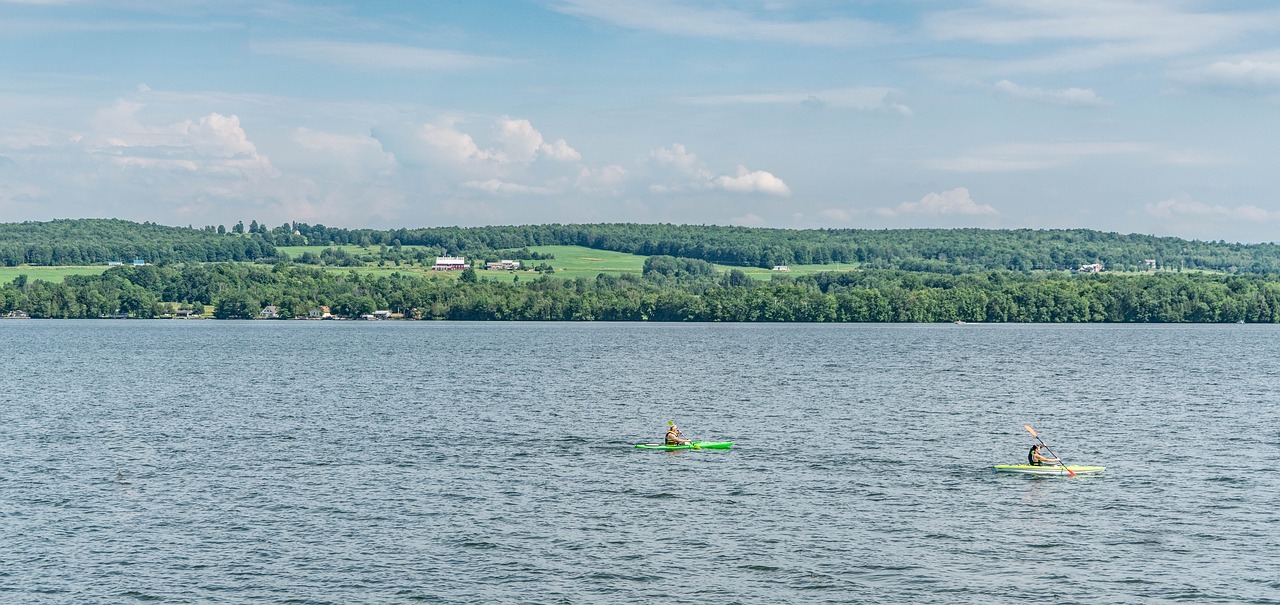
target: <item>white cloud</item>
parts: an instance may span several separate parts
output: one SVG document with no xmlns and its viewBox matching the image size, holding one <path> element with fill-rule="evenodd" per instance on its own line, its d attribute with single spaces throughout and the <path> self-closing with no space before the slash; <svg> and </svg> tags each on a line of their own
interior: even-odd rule
<svg viewBox="0 0 1280 605">
<path fill-rule="evenodd" d="M 1270 91 L 1280 87 L 1280 58 L 1271 52 L 1271 56 L 1244 58 L 1233 60 L 1218 61 L 1201 68 L 1186 70 L 1172 73 L 1170 77 L 1175 81 L 1197 87 L 1243 90 L 1265 90 Z"/>
<path fill-rule="evenodd" d="M 504 163 L 508 160 L 502 152 L 490 149 L 481 149 L 471 135 L 456 129 L 450 124 L 425 124 L 420 127 L 418 137 L 437 153 L 437 157 L 459 164 L 463 164 L 471 162 L 491 162 Z"/>
<path fill-rule="evenodd" d="M 1142 154 L 1155 152 L 1148 146 L 1139 144 L 1118 142 L 1070 142 L 1066 143 L 1042 143 L 997 145 L 980 148 L 957 157 L 929 160 L 924 163 L 929 168 L 954 172 L 1006 172 L 1039 170 L 1067 165 L 1085 158 Z"/>
<path fill-rule="evenodd" d="M 120 101 L 97 114 L 92 122 L 94 130 L 85 137 L 75 140 L 91 153 L 104 156 L 108 163 L 119 167 L 170 170 L 260 178 L 279 176 L 278 172 L 267 157 L 260 154 L 241 126 L 238 116 L 214 113 L 165 126 L 155 126 L 142 123 L 137 115 L 145 106 L 139 103 Z"/>
<path fill-rule="evenodd" d="M 564 139 L 559 139 L 549 144 L 543 144 L 540 148 L 541 152 L 550 158 L 559 161 L 576 161 L 581 159 L 581 154 L 577 151 L 568 145 Z"/>
<path fill-rule="evenodd" d="M 294 142 L 307 154 L 304 163 L 322 165 L 326 171 L 338 171 L 346 175 L 361 174 L 387 174 L 394 170 L 397 164 L 394 154 L 385 151 L 380 141 L 368 135 L 348 135 L 298 128 L 294 133 Z"/>
<path fill-rule="evenodd" d="M 552 194 L 556 192 L 548 188 L 502 181 L 498 179 L 490 179 L 483 181 L 470 181 L 462 183 L 462 187 L 484 192 L 489 194 L 504 195 L 537 195 L 542 196 Z"/>
<path fill-rule="evenodd" d="M 740 164 L 733 175 L 716 175 L 703 164 L 694 153 L 688 151 L 684 145 L 678 143 L 667 147 L 651 150 L 649 155 L 651 162 L 659 171 L 655 181 L 649 185 L 649 192 L 662 194 L 717 189 L 738 193 L 761 193 L 785 197 L 792 193 L 784 181 L 767 171 L 751 171 Z"/>
<path fill-rule="evenodd" d="M 1154 203 L 1148 203 L 1144 205 L 1144 211 L 1151 216 L 1165 219 L 1182 217 L 1204 219 L 1218 219 L 1235 220 L 1245 222 L 1262 222 L 1280 219 L 1280 212 L 1269 211 L 1254 205 L 1243 205 L 1232 207 L 1217 205 L 1210 205 L 1200 202 L 1182 199 L 1169 199 Z"/>
<path fill-rule="evenodd" d="M 916 202 L 904 202 L 893 208 L 876 208 L 876 214 L 887 217 L 907 215 L 994 215 L 999 213 L 990 205 L 978 204 L 971 199 L 968 189 L 962 187 L 939 193 L 930 193 Z"/>
<path fill-rule="evenodd" d="M 1191 3 L 1129 0 L 1083 0 L 1068 3 L 1040 1 L 982 0 L 972 7 L 934 13 L 923 18 L 923 31 L 932 39 L 942 41 L 967 41 L 1002 47 L 1025 45 L 1034 49 L 1049 49 L 1040 54 L 1014 53 L 1015 58 L 971 63 L 981 71 L 1004 73 L 1033 73 L 1081 71 L 1128 62 L 1154 60 L 1188 55 L 1253 34 L 1272 35 L 1280 30 L 1280 11 L 1218 11 L 1196 10 Z M 939 69 L 948 64 L 939 62 Z"/>
<path fill-rule="evenodd" d="M 586 167 L 581 168 L 573 186 L 582 192 L 616 195 L 622 192 L 629 177 L 629 173 L 623 166 L 613 164 L 594 169 Z"/>
<path fill-rule="evenodd" d="M 1055 90 L 1022 86 L 1006 80 L 1001 80 L 994 85 L 994 90 L 998 93 L 1012 99 L 1069 107 L 1101 107 L 1109 104 L 1090 89 L 1071 88 Z"/>
<path fill-rule="evenodd" d="M 804 91 L 749 93 L 732 95 L 710 95 L 681 98 L 682 102 L 693 105 L 729 105 L 750 104 L 791 105 L 815 108 L 833 107 L 865 111 L 885 110 L 911 117 L 913 111 L 907 106 L 891 99 L 899 93 L 896 89 L 883 87 L 854 87 L 806 92 Z"/>
<path fill-rule="evenodd" d="M 887 40 L 892 36 L 885 26 L 866 21 L 829 16 L 808 21 L 786 21 L 765 19 L 742 10 L 740 2 L 737 8 L 699 7 L 692 3 L 672 0 L 648 0 L 641 2 L 629 0 L 560 0 L 551 8 L 567 14 L 600 20 L 620 27 L 688 37 L 775 42 L 809 46 L 845 46 L 871 44 Z"/>
<path fill-rule="evenodd" d="M 743 166 L 739 165 L 734 176 L 719 176 L 712 181 L 716 187 L 732 192 L 751 193 L 757 192 L 777 196 L 786 197 L 791 195 L 791 191 L 785 182 L 767 171 L 749 171 Z"/>
<path fill-rule="evenodd" d="M 545 143 L 542 134 L 527 120 L 504 117 L 499 120 L 497 137 L 504 146 L 507 158 L 515 162 L 532 162 L 541 154 L 545 157 L 560 161 L 573 161 L 581 159 L 581 155 L 562 139 L 550 144 Z"/>
<path fill-rule="evenodd" d="M 693 173 L 697 171 L 698 159 L 696 154 L 687 151 L 683 144 L 677 143 L 667 147 L 651 150 L 650 155 L 657 163 L 667 166 L 673 166 L 684 172 Z"/>
<path fill-rule="evenodd" d="M 373 69 L 415 71 L 452 71 L 495 67 L 511 64 L 511 60 L 445 50 L 431 49 L 397 44 L 346 42 L 316 39 L 309 40 L 256 41 L 250 43 L 250 50 L 255 53 L 282 57 L 310 62 L 362 69 Z"/>
</svg>

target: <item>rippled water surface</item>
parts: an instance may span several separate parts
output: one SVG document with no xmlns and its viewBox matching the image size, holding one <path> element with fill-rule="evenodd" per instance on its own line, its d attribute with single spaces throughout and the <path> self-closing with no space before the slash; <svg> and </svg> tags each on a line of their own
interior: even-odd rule
<svg viewBox="0 0 1280 605">
<path fill-rule="evenodd" d="M 705 325 L 367 322 L 4 321 L 0 333 L 0 603 L 383 603 L 634 603 L 648 601 L 715 603 L 1280 603 L 1280 416 L 1280 326 Z M 1069 479 L 995 475 L 990 465 L 1024 460 L 1032 423 L 1068 463 L 1107 465 L 1107 476 Z M 669 418 L 693 438 L 736 442 L 731 451 L 651 452 L 630 446 L 660 439 Z"/>
</svg>

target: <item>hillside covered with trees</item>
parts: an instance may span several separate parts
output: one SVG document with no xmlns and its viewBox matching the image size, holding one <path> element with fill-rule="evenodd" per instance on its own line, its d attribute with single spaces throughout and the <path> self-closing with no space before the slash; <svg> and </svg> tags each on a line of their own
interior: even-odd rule
<svg viewBox="0 0 1280 605">
<path fill-rule="evenodd" d="M 111 219 L 72 219 L 43 222 L 0 223 L 0 266 L 35 265 L 87 265 L 104 264 L 114 261 L 129 262 L 136 259 L 151 263 L 188 262 L 250 261 L 275 257 L 275 247 L 260 236 L 232 233 L 223 228 L 221 234 L 213 227 L 201 229 L 173 227 Z"/>
<path fill-rule="evenodd" d="M 102 219 L 80 219 L 33 223 L 0 224 L 0 265 L 60 265 L 99 264 L 114 260 L 142 259 L 152 263 L 270 260 L 276 256 L 275 246 L 314 245 L 427 246 L 443 254 L 483 255 L 491 251 L 550 245 L 571 245 L 647 256 L 666 255 L 742 267 L 855 263 L 866 269 L 892 269 L 954 275 L 994 270 L 1029 271 L 1075 269 L 1085 264 L 1100 263 L 1109 270 L 1141 270 L 1152 260 L 1160 268 L 1260 274 L 1280 273 L 1280 245 L 1227 243 L 1085 230 L 1038 230 L 924 229 L 886 230 L 844 229 L 795 230 L 693 225 L 635 224 L 534 225 L 377 230 L 336 228 L 295 222 L 270 228 L 253 221 L 248 226 L 184 228 Z"/>
</svg>

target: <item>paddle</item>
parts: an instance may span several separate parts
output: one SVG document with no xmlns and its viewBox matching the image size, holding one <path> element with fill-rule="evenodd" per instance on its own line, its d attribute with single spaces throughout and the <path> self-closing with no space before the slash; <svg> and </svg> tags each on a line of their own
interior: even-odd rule
<svg viewBox="0 0 1280 605">
<path fill-rule="evenodd" d="M 669 420 L 669 426 L 675 429 L 678 435 L 687 440 L 689 444 L 693 449 L 698 450 L 702 449 L 694 441 L 685 436 L 679 428 L 675 425 L 673 420 Z"/>
<path fill-rule="evenodd" d="M 1039 436 L 1035 430 L 1029 425 L 1024 425 L 1024 427 L 1053 457 L 1058 459 L 1060 466 L 1072 477 L 1076 476 L 1075 472 L 1071 470 L 1061 458 L 1057 457 L 1047 445 Z"/>
</svg>

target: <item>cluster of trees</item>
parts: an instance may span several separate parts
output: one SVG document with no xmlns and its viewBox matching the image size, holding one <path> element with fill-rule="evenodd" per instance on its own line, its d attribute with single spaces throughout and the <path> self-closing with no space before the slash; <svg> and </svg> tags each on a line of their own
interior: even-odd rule
<svg viewBox="0 0 1280 605">
<path fill-rule="evenodd" d="M 119 311 L 137 317 L 154 317 L 180 306 L 213 305 L 218 318 L 254 317 L 264 305 L 277 305 L 284 316 L 303 316 L 312 308 L 324 304 L 337 314 L 353 316 L 384 309 L 426 319 L 497 320 L 733 321 L 862 322 L 1280 322 L 1280 276 L 1177 273 L 1070 275 L 1059 273 L 1036 274 L 1001 270 L 955 275 L 879 270 L 780 277 L 759 283 L 737 270 L 721 273 L 706 270 L 704 261 L 655 256 L 644 273 L 569 280 L 544 277 L 513 284 L 477 279 L 473 271 L 470 279 L 405 274 L 375 275 L 349 271 L 342 274 L 287 262 L 269 266 L 233 263 L 112 268 L 98 276 L 73 276 L 58 284 L 19 278 L 0 287 L 0 313 L 21 309 L 36 317 L 103 317 Z"/>
<path fill-rule="evenodd" d="M 129 262 L 139 259 L 152 263 L 179 262 L 255 261 L 277 257 L 277 253 L 273 245 L 260 236 L 229 237 L 206 229 L 181 228 L 111 219 L 76 219 L 44 222 L 0 223 L 0 266 L 31 265 L 86 265 L 103 264 L 113 261 Z"/>
<path fill-rule="evenodd" d="M 381 246 L 378 262 L 420 261 L 433 253 L 489 258 L 541 259 L 527 247 L 545 245 L 575 245 L 647 256 L 665 255 L 736 266 L 759 266 L 857 263 L 864 268 L 957 274 L 1001 269 L 1015 271 L 1074 269 L 1097 261 L 1110 270 L 1143 270 L 1150 259 L 1162 268 L 1265 274 L 1280 272 L 1280 244 L 1239 244 L 1081 230 L 1038 230 L 924 229 L 884 230 L 842 229 L 793 230 L 695 225 L 641 224 L 537 225 L 376 230 L 338 228 L 290 222 L 271 229 L 254 221 L 231 227 L 181 228 L 114 220 L 83 219 L 40 223 L 0 224 L 0 263 L 45 265 L 98 263 L 139 258 L 152 262 L 258 261 L 276 258 L 275 246 L 310 245 L 344 245 Z M 359 258 L 328 261 L 317 256 L 302 260 L 340 265 L 370 262 Z M 401 246 L 422 246 L 429 249 L 404 250 Z"/>
</svg>

